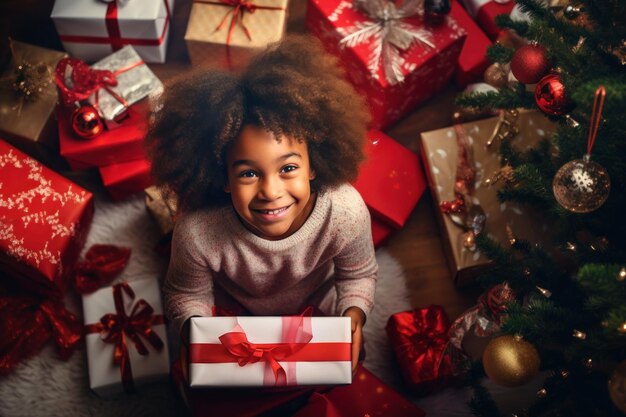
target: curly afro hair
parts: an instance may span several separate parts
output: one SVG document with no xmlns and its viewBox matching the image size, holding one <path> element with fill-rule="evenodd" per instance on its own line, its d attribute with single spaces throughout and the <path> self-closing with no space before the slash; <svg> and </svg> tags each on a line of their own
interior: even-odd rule
<svg viewBox="0 0 626 417">
<path fill-rule="evenodd" d="M 313 189 L 321 192 L 326 187 L 354 180 L 358 173 L 359 164 L 364 158 L 364 143 L 369 114 L 363 100 L 345 80 L 336 59 L 325 53 L 319 41 L 309 36 L 291 36 L 280 43 L 273 45 L 256 57 L 242 74 L 212 71 L 181 79 L 166 88 L 155 113 L 146 142 L 155 182 L 178 195 L 181 210 L 194 210 L 228 203 L 231 197 L 222 189 L 226 183 L 226 155 L 230 145 L 237 139 L 244 125 L 255 125 L 273 133 L 276 138 L 290 137 L 307 143 L 311 167 L 316 171 L 316 178 L 311 184 Z"/>
</svg>

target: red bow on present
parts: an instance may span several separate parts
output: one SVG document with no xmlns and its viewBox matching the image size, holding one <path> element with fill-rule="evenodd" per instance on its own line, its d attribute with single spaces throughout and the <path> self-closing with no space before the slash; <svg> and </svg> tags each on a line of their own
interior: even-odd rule
<svg viewBox="0 0 626 417">
<path fill-rule="evenodd" d="M 445 384 L 447 378 L 452 377 L 453 369 L 451 358 L 446 352 L 448 345 L 448 339 L 447 334 L 449 326 L 449 320 L 442 307 L 433 305 L 426 308 L 412 310 L 395 314 L 390 317 L 386 330 L 399 362 L 408 382 L 423 388 L 435 389 L 440 384 Z"/>
<path fill-rule="evenodd" d="M 287 381 L 286 371 L 278 362 L 286 359 L 304 348 L 312 338 L 310 317 L 313 309 L 308 307 L 300 316 L 283 316 L 283 328 L 282 343 L 270 344 L 256 344 L 249 342 L 243 329 L 238 324 L 231 332 L 221 335 L 219 339 L 230 354 L 235 357 L 239 365 L 243 366 L 261 361 L 265 361 L 269 366 L 273 374 L 275 385 L 286 385 Z M 270 379 L 265 376 L 266 383 Z"/>
<path fill-rule="evenodd" d="M 88 294 L 93 292 L 101 287 L 110 283 L 126 266 L 129 260 L 131 253 L 130 249 L 112 245 L 96 244 L 91 247 L 87 252 L 83 261 L 77 264 L 75 274 L 75 284 L 77 291 L 81 294 Z"/>
<path fill-rule="evenodd" d="M 215 30 L 215 32 L 220 31 L 224 26 L 229 15 L 232 15 L 229 26 L 226 44 L 229 45 L 231 40 L 233 31 L 238 20 L 246 35 L 249 40 L 252 40 L 250 33 L 243 20 L 245 12 L 254 13 L 257 9 L 268 10 L 285 10 L 281 7 L 255 5 L 251 0 L 223 0 L 219 1 L 201 0 L 194 0 L 194 2 L 208 4 L 230 7 L 232 8 L 225 15 Z"/>
<path fill-rule="evenodd" d="M 0 375 L 9 373 L 22 361 L 38 353 L 51 337 L 54 341 L 60 358 L 65 360 L 69 358 L 80 341 L 81 337 L 81 323 L 75 315 L 66 309 L 62 302 L 58 300 L 48 300 L 42 301 L 38 298 L 22 295 L 3 293 L 0 297 Z"/>
<path fill-rule="evenodd" d="M 135 297 L 134 292 L 128 283 L 124 282 L 113 286 L 113 295 L 116 312 L 103 315 L 98 323 L 85 325 L 85 333 L 100 333 L 103 341 L 115 344 L 113 363 L 119 367 L 123 386 L 126 392 L 132 392 L 134 387 L 128 347 L 128 338 L 132 341 L 138 353 L 143 356 L 149 355 L 149 351 L 143 341 L 142 337 L 159 352 L 165 346 L 158 334 L 153 330 L 152 326 L 164 323 L 163 315 L 155 315 L 152 306 L 143 299 L 138 300 L 134 305 L 129 316 L 127 315 L 124 305 L 123 292 L 133 301 Z"/>
<path fill-rule="evenodd" d="M 98 94 L 101 88 L 105 90 L 126 107 L 128 106 L 127 101 L 118 94 L 114 92 L 111 88 L 117 86 L 117 75 L 144 64 L 142 60 L 114 72 L 107 70 L 101 70 L 93 69 L 84 62 L 75 58 L 64 58 L 59 61 L 55 70 L 54 80 L 59 89 L 63 102 L 67 105 L 71 105 L 75 102 L 88 99 L 92 94 L 96 93 L 96 107 L 98 103 Z M 71 67 L 71 75 L 67 76 L 68 67 Z"/>
</svg>

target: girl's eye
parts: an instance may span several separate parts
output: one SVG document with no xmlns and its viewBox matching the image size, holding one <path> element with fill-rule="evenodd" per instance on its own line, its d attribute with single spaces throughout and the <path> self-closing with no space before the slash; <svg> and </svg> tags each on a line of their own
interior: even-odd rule
<svg viewBox="0 0 626 417">
<path fill-rule="evenodd" d="M 256 176 L 256 174 L 254 171 L 249 170 L 241 172 L 238 176 L 242 178 L 252 178 Z"/>
<path fill-rule="evenodd" d="M 298 167 L 294 165 L 288 165 L 284 167 L 283 167 L 281 171 L 281 172 L 285 173 L 289 173 L 294 171 L 299 168 Z"/>
</svg>

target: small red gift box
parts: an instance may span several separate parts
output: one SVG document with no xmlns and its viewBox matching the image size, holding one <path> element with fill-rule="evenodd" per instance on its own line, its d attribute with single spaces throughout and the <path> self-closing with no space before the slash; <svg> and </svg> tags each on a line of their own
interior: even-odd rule
<svg viewBox="0 0 626 417">
<path fill-rule="evenodd" d="M 411 310 L 391 315 L 387 323 L 386 331 L 394 351 L 405 381 L 419 394 L 430 393 L 447 386 L 457 378 L 453 374 L 453 367 L 451 357 L 447 354 L 448 344 L 448 331 L 450 324 L 448 317 L 441 306 L 432 305 L 426 308 Z"/>
<path fill-rule="evenodd" d="M 152 185 L 152 179 L 150 171 L 150 163 L 142 158 L 141 160 L 108 165 L 100 167 L 99 171 L 104 185 L 112 199 L 116 201 L 123 200 L 131 195 L 142 191 L 146 188 Z"/>
<path fill-rule="evenodd" d="M 372 116 L 373 127 L 384 129 L 398 120 L 418 104 L 424 101 L 446 86 L 452 75 L 465 38 L 465 32 L 453 17 L 447 16 L 441 25 L 427 25 L 416 2 L 405 2 L 396 7 L 392 1 L 385 2 L 386 8 L 376 7 L 375 0 L 361 2 L 359 8 L 349 1 L 341 0 L 311 0 L 308 4 L 306 20 L 309 31 L 322 40 L 327 51 L 338 57 L 345 68 L 348 79 L 367 100 Z"/>
<path fill-rule="evenodd" d="M 501 14 L 509 14 L 515 5 L 514 0 L 461 0 L 469 14 L 474 17 L 474 18 L 490 38 L 495 40 L 498 36 L 502 29 L 495 24 L 495 17 Z"/>
<path fill-rule="evenodd" d="M 354 185 L 361 195 L 373 216 L 380 220 L 397 229 L 402 228 L 426 188 L 426 182 L 418 156 L 381 132 L 376 130 L 370 130 L 367 135 L 367 143 L 366 147 L 367 161 L 361 166 L 359 175 Z"/>
<path fill-rule="evenodd" d="M 308 403 L 292 417 L 350 417 L 354 416 L 387 417 L 424 417 L 425 413 L 404 397 L 384 383 L 373 374 L 360 365 L 353 379 L 353 383 L 349 385 L 336 387 L 327 392 L 317 391 L 310 396 Z"/>
<path fill-rule="evenodd" d="M 60 153 L 68 162 L 73 170 L 78 170 L 98 166 L 109 165 L 115 163 L 127 162 L 144 158 L 143 142 L 148 130 L 149 100 L 143 100 L 128 109 L 128 117 L 121 121 L 120 126 L 112 130 L 105 130 L 97 137 L 86 139 L 79 136 L 72 130 L 70 110 L 59 107 L 57 113 L 59 132 Z"/>
<path fill-rule="evenodd" d="M 375 249 L 377 249 L 386 242 L 391 235 L 395 229 L 380 221 L 376 217 L 372 217 L 371 221 L 372 237 Z"/>
<path fill-rule="evenodd" d="M 45 295 L 61 296 L 84 243 L 91 224 L 94 209 L 93 205 L 92 194 L 49 169 L 0 139 L 0 269 L 9 274 L 17 284 Z"/>
<path fill-rule="evenodd" d="M 451 14 L 455 19 L 467 32 L 467 39 L 462 49 L 456 66 L 454 79 L 456 84 L 459 88 L 463 88 L 469 84 L 477 81 L 482 80 L 484 72 L 490 63 L 486 54 L 488 49 L 491 44 L 490 40 L 482 30 L 459 3 L 459 2 L 456 0 L 451 2 Z"/>
</svg>

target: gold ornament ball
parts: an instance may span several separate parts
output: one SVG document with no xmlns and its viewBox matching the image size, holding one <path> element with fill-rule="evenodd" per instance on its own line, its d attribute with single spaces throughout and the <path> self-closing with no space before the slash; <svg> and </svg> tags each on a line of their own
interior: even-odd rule
<svg viewBox="0 0 626 417">
<path fill-rule="evenodd" d="M 622 361 L 616 368 L 612 374 L 608 382 L 608 391 L 611 399 L 614 404 L 622 413 L 626 413 L 626 361 Z"/>
<path fill-rule="evenodd" d="M 540 364 L 539 354 L 533 345 L 516 336 L 505 335 L 497 337 L 491 340 L 483 352 L 483 366 L 486 374 L 491 380 L 500 385 L 508 387 L 514 387 L 523 385 L 529 382 L 538 373 Z"/>
</svg>

